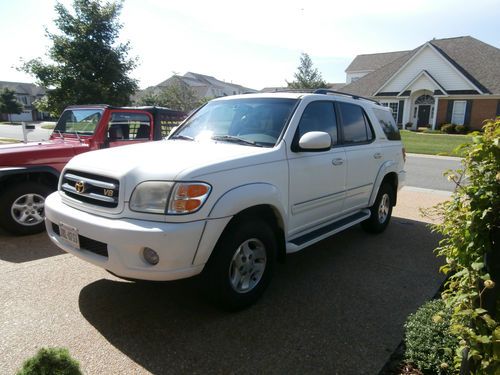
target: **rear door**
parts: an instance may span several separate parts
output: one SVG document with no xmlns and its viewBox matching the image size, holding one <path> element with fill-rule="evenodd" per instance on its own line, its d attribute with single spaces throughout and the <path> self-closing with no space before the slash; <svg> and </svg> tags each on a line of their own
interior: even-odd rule
<svg viewBox="0 0 500 375">
<path fill-rule="evenodd" d="M 342 139 L 347 161 L 346 189 L 344 207 L 344 212 L 348 213 L 368 206 L 369 200 L 375 180 L 383 160 L 383 157 L 378 145 L 375 141 L 375 133 L 368 117 L 364 110 L 361 106 L 352 103 L 342 102 L 338 102 L 337 105 L 342 131 Z"/>
<path fill-rule="evenodd" d="M 113 147 L 149 141 L 153 139 L 153 131 L 152 127 L 153 121 L 152 117 L 148 112 L 140 111 L 112 110 L 108 122 L 106 135 L 106 139 L 108 147 Z"/>
</svg>

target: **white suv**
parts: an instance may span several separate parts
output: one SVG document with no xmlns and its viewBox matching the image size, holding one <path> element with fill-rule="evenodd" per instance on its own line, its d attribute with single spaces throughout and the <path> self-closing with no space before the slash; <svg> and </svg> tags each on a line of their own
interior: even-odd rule
<svg viewBox="0 0 500 375">
<path fill-rule="evenodd" d="M 270 282 L 276 260 L 283 260 L 287 254 L 298 251 L 335 233 L 359 223 L 370 232 L 382 232 L 389 222 L 398 191 L 404 183 L 404 152 L 397 127 L 389 109 L 367 99 L 319 89 L 314 93 L 283 93 L 239 95 L 212 100 L 193 114 L 164 141 L 96 151 L 76 156 L 67 165 L 60 176 L 59 191 L 47 197 L 45 209 L 47 231 L 52 241 L 64 250 L 124 278 L 150 280 L 171 280 L 185 278 L 200 274 L 207 292 L 227 308 L 238 309 L 255 302 Z"/>
</svg>

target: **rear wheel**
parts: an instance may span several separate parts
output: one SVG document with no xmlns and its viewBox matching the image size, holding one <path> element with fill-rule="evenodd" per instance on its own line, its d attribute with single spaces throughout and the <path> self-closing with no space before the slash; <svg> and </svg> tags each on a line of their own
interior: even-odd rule
<svg viewBox="0 0 500 375">
<path fill-rule="evenodd" d="M 373 206 L 370 207 L 371 214 L 370 218 L 366 220 L 362 223 L 362 227 L 367 231 L 371 233 L 379 233 L 383 232 L 389 223 L 392 213 L 394 202 L 394 195 L 395 193 L 391 185 L 387 183 L 383 183 L 380 188 Z"/>
<path fill-rule="evenodd" d="M 224 308 L 230 310 L 240 310 L 256 302 L 263 293 L 271 280 L 275 265 L 277 245 L 273 230 L 266 222 L 253 218 L 249 220 L 241 220 L 237 223 L 230 226 L 223 234 L 215 248 L 203 272 L 204 287 L 211 298 Z"/>
<path fill-rule="evenodd" d="M 0 199 L 0 225 L 7 231 L 13 234 L 24 235 L 38 233 L 44 231 L 44 206 L 46 196 L 52 192 L 51 188 L 42 184 L 29 182 L 25 182 L 10 186 L 3 190 Z"/>
</svg>

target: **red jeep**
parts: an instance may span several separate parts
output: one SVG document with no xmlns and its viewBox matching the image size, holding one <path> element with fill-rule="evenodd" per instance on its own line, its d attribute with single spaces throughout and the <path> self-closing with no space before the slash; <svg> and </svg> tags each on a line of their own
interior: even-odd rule
<svg viewBox="0 0 500 375">
<path fill-rule="evenodd" d="M 44 230 L 44 202 L 47 195 L 56 190 L 60 172 L 68 161 L 77 154 L 103 148 L 119 146 L 162 139 L 186 117 L 186 113 L 159 107 L 114 107 L 107 105 L 89 105 L 85 106 L 71 106 L 65 109 L 57 123 L 49 141 L 24 144 L 13 144 L 0 146 L 0 226 L 12 234 L 33 234 Z"/>
</svg>

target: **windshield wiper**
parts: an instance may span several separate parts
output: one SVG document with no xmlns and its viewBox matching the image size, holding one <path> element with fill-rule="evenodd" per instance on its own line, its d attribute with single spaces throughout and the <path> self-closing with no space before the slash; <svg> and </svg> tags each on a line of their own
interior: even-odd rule
<svg viewBox="0 0 500 375">
<path fill-rule="evenodd" d="M 168 139 L 179 139 L 192 141 L 195 139 L 192 137 L 188 136 L 180 134 L 178 135 L 176 135 Z"/>
<path fill-rule="evenodd" d="M 210 138 L 214 140 L 215 140 L 231 142 L 243 144 L 250 145 L 257 147 L 262 147 L 264 146 L 258 144 L 254 141 L 247 140 L 243 138 L 235 136 L 227 135 L 215 135 Z"/>
<path fill-rule="evenodd" d="M 56 129 L 55 130 L 59 135 L 62 140 L 64 140 L 64 138 L 61 132 L 62 131 L 60 131 Z"/>
</svg>

